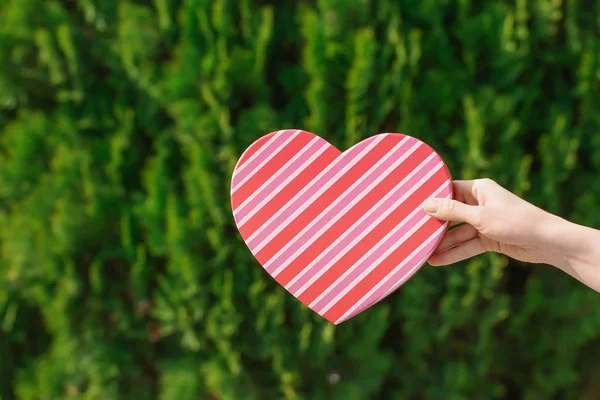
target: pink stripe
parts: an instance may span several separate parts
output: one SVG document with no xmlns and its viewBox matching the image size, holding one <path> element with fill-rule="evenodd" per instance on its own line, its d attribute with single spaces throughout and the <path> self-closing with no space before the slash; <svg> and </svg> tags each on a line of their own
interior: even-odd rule
<svg viewBox="0 0 600 400">
<path fill-rule="evenodd" d="M 260 164 L 264 159 L 266 155 L 267 155 L 279 146 L 283 142 L 288 138 L 288 134 L 295 132 L 297 130 L 287 130 L 280 132 L 278 137 L 272 140 L 271 143 L 264 145 L 265 147 L 263 151 L 262 147 L 256 151 L 261 152 L 262 151 L 261 155 L 264 155 L 248 162 L 243 163 L 233 177 L 231 187 L 236 188 L 240 182 L 248 175 L 252 173 Z M 273 134 L 277 136 L 277 132 Z"/>
<path fill-rule="evenodd" d="M 426 246 L 419 252 L 413 256 L 411 260 L 423 260 L 418 264 L 413 264 L 409 261 L 406 265 L 398 270 L 380 287 L 376 290 L 368 297 L 360 302 L 360 305 L 344 320 L 346 320 L 368 308 L 385 298 L 385 294 L 392 289 L 395 290 L 405 282 L 423 266 L 430 255 L 435 249 L 439 243 L 439 241 L 433 240 L 430 244 Z M 450 188 L 448 185 L 438 197 L 447 197 L 450 192 Z M 425 215 L 420 213 L 420 217 Z"/>
<path fill-rule="evenodd" d="M 433 157 L 428 163 L 422 167 L 420 171 L 403 184 L 391 190 L 397 194 L 391 196 L 377 207 L 376 211 L 355 227 L 353 231 L 359 233 L 363 231 L 382 215 L 382 214 L 390 209 L 396 201 L 425 176 L 435 165 L 439 163 L 439 158 Z M 309 273 L 312 271 L 319 271 L 350 243 L 354 240 L 357 235 L 349 234 L 344 239 L 328 252 L 328 255 L 322 259 L 312 267 L 310 271 L 306 273 L 288 289 L 292 293 L 294 293 L 310 280 L 314 273 Z M 397 239 L 407 232 L 413 224 L 409 223 L 394 236 Z M 389 246 L 383 245 L 374 253 L 379 256 L 386 251 Z M 344 281 L 361 273 L 363 269 L 357 268 L 354 274 L 350 274 Z M 334 290 L 323 298 L 326 299 L 336 294 L 344 288 L 338 290 Z M 319 277 L 313 284 L 319 281 L 323 277 Z M 373 260 L 377 260 L 376 256 Z"/>
<path fill-rule="evenodd" d="M 358 154 L 366 147 L 370 144 L 371 140 L 367 139 L 362 141 L 340 155 L 339 162 L 317 180 L 310 183 L 311 187 L 294 201 L 289 202 L 283 207 L 283 211 L 279 216 L 275 218 L 266 226 L 261 226 L 262 231 L 251 240 L 247 242 L 248 247 L 251 249 L 261 243 L 273 230 L 273 229 L 281 224 L 297 210 L 301 205 L 305 203 L 325 184 L 341 170 L 347 165 L 351 163 Z M 317 200 L 313 198 L 313 202 Z M 304 212 L 310 208 L 309 206 Z"/>
<path fill-rule="evenodd" d="M 258 189 L 262 192 L 260 196 L 257 196 L 247 204 L 235 210 L 236 214 L 236 220 L 243 220 L 247 214 L 254 209 L 254 207 L 270 194 L 284 181 L 292 174 L 307 160 L 313 155 L 315 150 L 323 145 L 323 140 L 317 140 L 310 144 L 307 150 L 296 160 L 287 167 L 278 177 L 265 187 Z M 300 173 L 295 179 L 301 177 L 303 173 Z M 268 207 L 268 203 L 264 205 Z"/>
<path fill-rule="evenodd" d="M 310 240 L 326 225 L 350 203 L 365 191 L 373 182 L 373 180 L 366 178 L 352 190 L 346 194 L 344 198 L 327 212 L 318 216 L 318 221 L 300 237 L 296 237 L 294 243 L 285 251 L 276 258 L 271 261 L 267 271 L 271 273 L 275 270 L 285 261 Z M 371 172 L 368 176 L 379 177 L 387 169 L 399 159 L 395 156 L 405 152 L 405 148 L 415 145 L 416 140 L 407 140 L 404 144 L 397 149 L 390 157 Z M 308 273 L 303 276 L 305 282 L 306 281 Z M 351 210 L 347 211 L 346 216 L 351 214 Z M 328 230 L 334 227 L 337 221 Z M 377 188 L 378 185 L 372 189 L 374 190 Z M 327 231 L 322 234 L 327 234 Z"/>
</svg>

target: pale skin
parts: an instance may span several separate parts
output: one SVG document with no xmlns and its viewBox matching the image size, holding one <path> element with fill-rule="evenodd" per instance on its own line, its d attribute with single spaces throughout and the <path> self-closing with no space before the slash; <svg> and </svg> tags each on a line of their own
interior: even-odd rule
<svg viewBox="0 0 600 400">
<path fill-rule="evenodd" d="M 556 267 L 569 274 L 594 290 L 600 292 L 600 231 L 573 223 L 545 211 L 529 203 L 510 192 L 490 179 L 479 179 L 468 181 L 454 181 L 455 199 L 428 199 L 423 204 L 424 210 L 431 216 L 444 221 L 450 221 L 452 225 L 465 223 L 449 231 L 428 261 L 430 265 L 439 266 L 450 264 L 490 251 L 500 253 L 521 261 L 548 264 Z"/>
</svg>

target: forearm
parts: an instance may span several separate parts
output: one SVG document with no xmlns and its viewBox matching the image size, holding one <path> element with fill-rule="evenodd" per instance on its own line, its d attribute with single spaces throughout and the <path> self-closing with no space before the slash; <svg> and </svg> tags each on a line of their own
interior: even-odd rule
<svg viewBox="0 0 600 400">
<path fill-rule="evenodd" d="M 552 265 L 568 273 L 596 291 L 600 292 L 600 231 L 573 223 L 558 217 L 551 216 L 547 225 L 545 235 L 545 263 Z"/>
</svg>

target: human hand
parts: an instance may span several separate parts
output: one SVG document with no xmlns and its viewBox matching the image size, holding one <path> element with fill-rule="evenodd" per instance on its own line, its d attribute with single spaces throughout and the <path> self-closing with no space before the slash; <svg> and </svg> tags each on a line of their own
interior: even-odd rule
<svg viewBox="0 0 600 400">
<path fill-rule="evenodd" d="M 550 264 L 566 272 L 600 293 L 600 231 L 572 223 L 545 211 L 525 201 L 489 179 L 479 179 L 468 181 L 454 181 L 455 199 L 427 199 L 422 206 L 429 215 L 444 221 L 451 221 L 451 225 L 465 223 L 450 230 L 428 261 L 430 265 L 437 266 L 454 263 L 488 251 L 494 251 L 525 262 Z"/>
<path fill-rule="evenodd" d="M 548 242 L 545 230 L 556 217 L 529 203 L 505 189 L 489 178 L 467 181 L 454 181 L 455 199 L 428 199 L 423 205 L 426 212 L 435 218 L 456 223 L 466 223 L 449 231 L 429 260 L 430 264 L 435 266 L 451 264 L 488 251 L 494 251 L 522 261 L 537 263 L 545 263 L 549 254 Z"/>
</svg>

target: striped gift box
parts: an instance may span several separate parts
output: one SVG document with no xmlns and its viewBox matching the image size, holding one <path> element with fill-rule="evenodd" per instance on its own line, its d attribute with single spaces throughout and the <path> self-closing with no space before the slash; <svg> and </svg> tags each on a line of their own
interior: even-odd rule
<svg viewBox="0 0 600 400">
<path fill-rule="evenodd" d="M 231 185 L 231 201 L 234 219 L 242 237 L 255 258 L 274 279 L 300 301 L 331 322 L 338 324 L 369 308 L 400 287 L 422 267 L 441 240 L 447 229 L 447 224 L 425 214 L 420 204 L 428 197 L 453 197 L 452 178 L 441 157 L 428 145 L 405 134 L 385 133 L 370 137 L 343 152 L 312 133 L 300 130 L 281 130 L 267 135 L 254 142 L 241 156 L 234 170 Z"/>
</svg>

